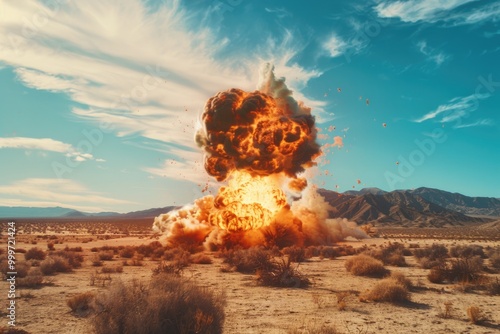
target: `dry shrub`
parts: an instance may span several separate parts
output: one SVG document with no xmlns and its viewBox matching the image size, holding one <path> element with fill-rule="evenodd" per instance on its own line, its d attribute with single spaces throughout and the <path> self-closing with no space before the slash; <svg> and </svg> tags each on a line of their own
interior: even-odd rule
<svg viewBox="0 0 500 334">
<path fill-rule="evenodd" d="M 498 277 L 494 278 L 491 278 L 486 285 L 486 291 L 487 291 L 489 295 L 500 295 L 500 281 Z"/>
<path fill-rule="evenodd" d="M 79 252 L 83 252 L 83 248 L 79 246 L 75 247 L 71 247 L 71 248 L 67 246 L 63 249 L 66 251 Z"/>
<path fill-rule="evenodd" d="M 80 268 L 84 259 L 83 255 L 76 252 L 70 251 L 57 251 L 51 253 L 51 256 L 58 256 L 66 259 L 68 262 L 71 268 Z"/>
<path fill-rule="evenodd" d="M 470 322 L 474 324 L 477 324 L 485 320 L 486 320 L 484 312 L 478 306 L 472 305 L 467 308 L 467 315 Z"/>
<path fill-rule="evenodd" d="M 411 280 L 406 277 L 403 273 L 399 272 L 392 272 L 390 277 L 405 287 L 406 289 L 411 290 L 414 286 Z"/>
<path fill-rule="evenodd" d="M 453 305 L 451 301 L 447 301 L 443 303 L 444 308 L 438 307 L 439 311 L 438 313 L 438 317 L 446 319 L 448 319 L 452 317 L 453 310 L 452 305 Z"/>
<path fill-rule="evenodd" d="M 126 247 L 122 249 L 119 253 L 119 255 L 123 258 L 132 258 L 136 252 L 135 247 L 130 246 L 126 246 Z"/>
<path fill-rule="evenodd" d="M 468 258 L 476 256 L 480 256 L 480 257 L 485 259 L 486 255 L 482 246 L 478 245 L 458 245 L 450 248 L 450 256 L 458 258 Z"/>
<path fill-rule="evenodd" d="M 151 271 L 153 272 L 153 276 L 163 274 L 169 274 L 179 276 L 181 275 L 183 270 L 183 269 L 187 266 L 182 263 L 178 262 L 172 262 L 162 261 Z"/>
<path fill-rule="evenodd" d="M 339 256 L 339 254 L 337 250 L 334 247 L 330 246 L 321 246 L 319 250 L 319 255 L 320 259 L 324 259 L 325 258 L 330 259 L 334 259 L 334 258 Z"/>
<path fill-rule="evenodd" d="M 360 254 L 352 257 L 347 260 L 345 264 L 347 271 L 357 276 L 361 276 L 380 277 L 385 276 L 388 272 L 381 261 L 374 258 L 365 254 Z"/>
<path fill-rule="evenodd" d="M 283 254 L 288 256 L 291 262 L 302 262 L 306 261 L 306 252 L 304 248 L 302 247 L 294 246 L 290 246 L 292 247 L 286 247 L 281 250 Z"/>
<path fill-rule="evenodd" d="M 413 252 L 414 255 L 420 263 L 422 268 L 427 269 L 438 266 L 445 261 L 448 256 L 448 250 L 445 245 L 439 244 L 433 244 L 431 247 L 414 249 Z"/>
<path fill-rule="evenodd" d="M 72 268 L 67 259 L 63 257 L 59 256 L 50 256 L 40 263 L 40 268 L 41 272 L 45 275 L 51 275 L 57 273 L 69 272 L 73 269 Z"/>
<path fill-rule="evenodd" d="M 22 278 L 16 278 L 16 283 L 17 287 L 30 288 L 37 288 L 43 285 L 44 280 L 43 275 L 40 269 L 38 268 L 31 268 L 28 273 L 26 277 Z"/>
<path fill-rule="evenodd" d="M 170 275 L 158 275 L 147 285 L 134 281 L 127 284 L 120 282 L 112 286 L 108 292 L 96 297 L 96 315 L 93 320 L 94 331 L 98 334 L 145 333 L 222 333 L 225 315 L 224 310 L 226 303 L 224 295 L 183 280 L 178 277 Z"/>
<path fill-rule="evenodd" d="M 256 272 L 258 282 L 264 286 L 282 287 L 305 288 L 311 284 L 310 280 L 304 275 L 299 272 L 297 267 L 292 267 L 291 262 L 289 258 L 281 258 L 277 260 L 271 260 L 270 265 L 262 268 L 258 268 Z"/>
<path fill-rule="evenodd" d="M 407 264 L 403 253 L 405 249 L 404 245 L 399 243 L 390 243 L 386 246 L 378 249 L 374 249 L 366 251 L 364 253 L 375 258 L 383 262 L 384 265 L 391 265 L 401 267 L 407 266 Z"/>
<path fill-rule="evenodd" d="M 25 253 L 25 259 L 28 260 L 40 260 L 40 261 L 45 259 L 46 255 L 45 251 L 37 247 L 34 247 L 30 249 Z"/>
<path fill-rule="evenodd" d="M 175 248 L 167 250 L 166 250 L 163 255 L 163 259 L 167 261 L 170 261 L 175 262 L 185 267 L 189 265 L 191 256 L 191 253 L 181 248 Z"/>
<path fill-rule="evenodd" d="M 262 249 L 260 248 L 254 247 L 247 249 L 230 250 L 221 254 L 224 259 L 223 262 L 232 267 L 237 271 L 243 273 L 248 273 L 252 274 L 259 270 L 269 271 L 273 268 L 272 255 L 271 251 Z"/>
<path fill-rule="evenodd" d="M 54 242 L 50 242 L 48 243 L 47 244 L 47 249 L 50 251 L 54 251 L 55 249 Z"/>
<path fill-rule="evenodd" d="M 117 265 L 112 267 L 108 267 L 106 266 L 101 268 L 101 273 L 122 273 L 123 271 L 123 266 L 121 265 Z"/>
<path fill-rule="evenodd" d="M 500 248 L 498 248 L 491 250 L 488 254 L 489 260 L 492 267 L 498 270 L 499 268 L 500 270 Z"/>
<path fill-rule="evenodd" d="M 164 250 L 164 246 L 158 241 L 154 241 L 146 245 L 141 245 L 136 248 L 137 253 L 141 254 L 146 257 L 150 257 L 155 253 L 157 254 L 162 253 L 163 255 Z"/>
<path fill-rule="evenodd" d="M 103 263 L 99 255 L 98 254 L 94 254 L 91 259 L 92 265 L 93 266 L 98 267 L 103 265 Z"/>
<path fill-rule="evenodd" d="M 474 282 L 478 281 L 481 277 L 481 273 L 483 268 L 483 259 L 478 256 L 467 258 L 463 258 L 455 259 L 451 260 L 450 265 L 448 271 L 448 275 L 447 279 L 451 282 Z"/>
<path fill-rule="evenodd" d="M 336 292 L 337 304 L 337 309 L 340 311 L 342 311 L 346 309 L 347 305 L 347 300 L 351 295 L 351 293 L 347 291 Z"/>
<path fill-rule="evenodd" d="M 72 312 L 80 316 L 86 316 L 92 311 L 93 307 L 93 302 L 95 297 L 94 293 L 89 291 L 75 295 L 67 299 L 67 305 L 71 308 Z"/>
<path fill-rule="evenodd" d="M 90 279 L 89 285 L 92 286 L 99 286 L 104 287 L 107 285 L 111 283 L 112 279 L 110 275 L 108 274 L 101 273 L 97 272 L 91 274 Z"/>
<path fill-rule="evenodd" d="M 394 278 L 390 277 L 382 280 L 377 283 L 372 289 L 365 293 L 362 297 L 364 299 L 373 301 L 378 302 L 383 302 L 398 303 L 410 301 L 410 294 L 407 288 Z"/>
<path fill-rule="evenodd" d="M 99 259 L 103 261 L 110 261 L 112 260 L 114 256 L 114 252 L 112 251 L 100 251 L 98 254 Z"/>
<path fill-rule="evenodd" d="M 305 257 L 307 258 L 318 257 L 320 254 L 320 249 L 316 246 L 310 246 L 306 248 L 305 253 Z"/>
<path fill-rule="evenodd" d="M 206 254 L 202 253 L 196 253 L 198 254 L 191 255 L 190 258 L 190 262 L 196 264 L 212 264 L 212 258 Z"/>
</svg>

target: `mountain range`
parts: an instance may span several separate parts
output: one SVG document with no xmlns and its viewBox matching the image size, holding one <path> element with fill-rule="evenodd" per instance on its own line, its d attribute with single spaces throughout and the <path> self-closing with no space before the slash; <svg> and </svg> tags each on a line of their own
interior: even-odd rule
<svg viewBox="0 0 500 334">
<path fill-rule="evenodd" d="M 420 188 L 409 190 L 398 190 L 387 192 L 377 188 L 365 188 L 358 191 L 353 190 L 340 193 L 325 189 L 319 189 L 318 191 L 330 205 L 330 218 L 346 218 L 359 224 L 370 223 L 381 226 L 434 227 L 457 226 L 500 220 L 500 199 L 487 197 L 472 197 L 430 188 Z M 45 208 L 0 206 L 0 218 L 26 218 L 57 217 L 61 218 L 94 217 L 146 218 L 155 216 L 173 210 L 176 206 L 169 206 L 125 213 L 121 214 L 114 212 L 86 213 L 72 209 L 59 207 Z"/>
<path fill-rule="evenodd" d="M 0 218 L 64 218 L 99 217 L 109 217 L 132 218 L 142 218 L 155 217 L 163 213 L 166 213 L 178 207 L 174 206 L 168 206 L 160 208 L 153 208 L 144 210 L 125 213 L 110 212 L 88 213 L 68 208 L 56 207 L 36 208 L 38 207 L 14 207 L 0 206 Z"/>
<path fill-rule="evenodd" d="M 430 227 L 459 226 L 475 223 L 487 222 L 496 219 L 500 219 L 500 199 L 484 197 L 470 197 L 460 194 L 429 188 L 419 188 L 411 190 L 399 190 L 388 192 L 375 188 L 366 188 L 359 191 L 349 191 L 342 193 L 319 188 L 319 192 L 331 206 L 330 218 L 346 218 L 355 221 L 359 224 L 366 223 L 373 223 L 377 225 L 388 225 Z"/>
</svg>

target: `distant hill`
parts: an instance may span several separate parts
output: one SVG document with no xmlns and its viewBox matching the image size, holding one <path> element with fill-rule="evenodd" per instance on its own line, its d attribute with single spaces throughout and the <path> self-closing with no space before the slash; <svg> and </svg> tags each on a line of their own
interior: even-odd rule
<svg viewBox="0 0 500 334">
<path fill-rule="evenodd" d="M 487 219 L 472 217 L 460 212 L 446 208 L 430 201 L 423 197 L 411 191 L 378 192 L 368 191 L 360 191 L 354 194 L 343 194 L 321 188 L 319 192 L 331 206 L 330 218 L 347 218 L 355 221 L 358 223 L 374 223 L 378 225 L 417 227 L 434 227 L 457 226 L 465 225 L 473 223 L 480 223 L 488 221 Z"/>
<path fill-rule="evenodd" d="M 360 190 L 352 190 L 346 191 L 342 194 L 353 195 L 360 195 L 367 194 L 382 195 L 387 193 L 387 192 L 378 188 L 372 187 L 374 188 L 364 188 Z"/>
<path fill-rule="evenodd" d="M 407 192 L 418 195 L 433 203 L 434 203 L 448 209 L 469 215 L 482 216 L 493 216 L 500 217 L 500 199 L 487 197 L 470 197 L 457 193 L 453 193 L 436 189 L 422 187 L 412 190 L 408 190 Z"/>
<path fill-rule="evenodd" d="M 59 207 L 40 208 L 34 207 L 12 207 L 0 206 L 0 218 L 66 218 L 93 217 L 109 217 L 132 218 L 139 218 L 154 217 L 172 210 L 176 208 L 175 206 L 169 206 L 161 208 L 155 208 L 144 210 L 131 212 L 122 214 L 114 212 L 87 213 L 72 209 Z"/>
<path fill-rule="evenodd" d="M 349 191 L 342 193 L 319 188 L 319 192 L 331 206 L 330 218 L 348 218 L 361 224 L 366 223 L 373 223 L 377 225 L 412 227 L 432 227 L 461 226 L 473 224 L 485 224 L 485 228 L 498 228 L 498 222 L 488 225 L 491 221 L 500 219 L 500 199 L 484 197 L 470 197 L 460 194 L 429 188 L 420 188 L 412 190 L 399 190 L 387 192 L 377 188 L 367 188 L 357 191 Z M 172 205 L 160 208 L 154 208 L 121 214 L 114 212 L 87 213 L 67 208 L 56 207 L 50 208 L 16 207 L 0 207 L 0 218 L 58 218 L 112 217 L 129 219 L 151 218 L 178 208 Z"/>
</svg>

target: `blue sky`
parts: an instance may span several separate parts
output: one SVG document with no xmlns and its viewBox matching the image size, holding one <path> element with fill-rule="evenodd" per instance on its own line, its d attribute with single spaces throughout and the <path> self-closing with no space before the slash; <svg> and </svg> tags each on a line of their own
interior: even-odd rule
<svg viewBox="0 0 500 334">
<path fill-rule="evenodd" d="M 214 185 L 202 167 L 202 153 L 193 142 L 194 130 L 206 100 L 219 91 L 235 87 L 247 90 L 255 90 L 260 64 L 273 62 L 277 77 L 285 77 L 296 98 L 313 109 L 325 151 L 313 173 L 316 185 L 339 191 L 375 186 L 385 190 L 431 187 L 474 196 L 500 197 L 500 23 L 500 2 L 460 0 L 354 1 L 248 1 L 244 0 L 182 1 L 99 0 L 79 1 L 62 0 L 40 1 L 3 1 L 0 16 L 0 206 L 62 206 L 88 211 L 130 211 L 176 204 L 185 204 L 202 195 L 202 189 L 207 182 Z"/>
</svg>

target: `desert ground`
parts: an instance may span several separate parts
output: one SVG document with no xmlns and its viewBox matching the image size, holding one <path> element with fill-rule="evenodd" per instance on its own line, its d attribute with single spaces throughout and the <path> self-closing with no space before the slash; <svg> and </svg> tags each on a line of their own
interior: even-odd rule
<svg viewBox="0 0 500 334">
<path fill-rule="evenodd" d="M 497 229 L 479 233 L 474 228 L 436 229 L 379 229 L 371 239 L 346 240 L 329 247 L 313 247 L 290 251 L 272 249 L 272 261 L 291 259 L 293 254 L 300 254 L 290 265 L 291 284 L 284 286 L 266 286 L 259 271 L 239 270 L 234 262 L 228 261 L 228 252 L 204 252 L 200 255 L 188 255 L 179 266 L 179 256 L 185 252 L 168 249 L 161 235 L 153 234 L 151 227 L 152 220 L 91 221 L 79 220 L 16 220 L 16 266 L 24 270 L 24 280 L 16 288 L 16 330 L 7 327 L 6 295 L 9 287 L 4 279 L 0 286 L 4 294 L 4 306 L 1 310 L 0 333 L 48 333 L 95 333 L 94 322 L 97 312 L 93 300 L 120 282 L 127 284 L 135 280 L 149 282 L 161 264 L 178 266 L 175 272 L 181 279 L 216 292 L 225 299 L 223 333 L 490 333 L 500 333 L 499 263 L 500 235 Z M 473 259 L 479 264 L 466 279 L 433 279 L 442 283 L 434 283 L 429 280 L 430 254 L 424 250 L 432 249 L 432 245 L 442 245 L 450 252 L 438 259 L 449 265 L 464 259 L 466 266 Z M 383 260 L 383 249 L 389 249 L 385 256 L 398 253 L 399 258 L 391 264 L 383 263 L 384 273 L 359 274 L 346 270 L 346 262 L 357 263 L 357 254 L 364 253 Z M 397 272 L 405 276 L 405 296 L 394 300 L 378 300 L 369 292 L 387 276 L 397 277 Z M 79 264 L 60 270 L 39 272 L 47 259 L 55 258 L 78 259 Z M 2 221 L 2 273 L 8 272 L 5 267 L 7 244 L 6 221 Z M 78 296 L 91 296 L 87 302 L 78 302 Z M 462 250 L 474 250 L 472 254 Z M 35 247 L 39 252 L 31 251 Z"/>
</svg>

